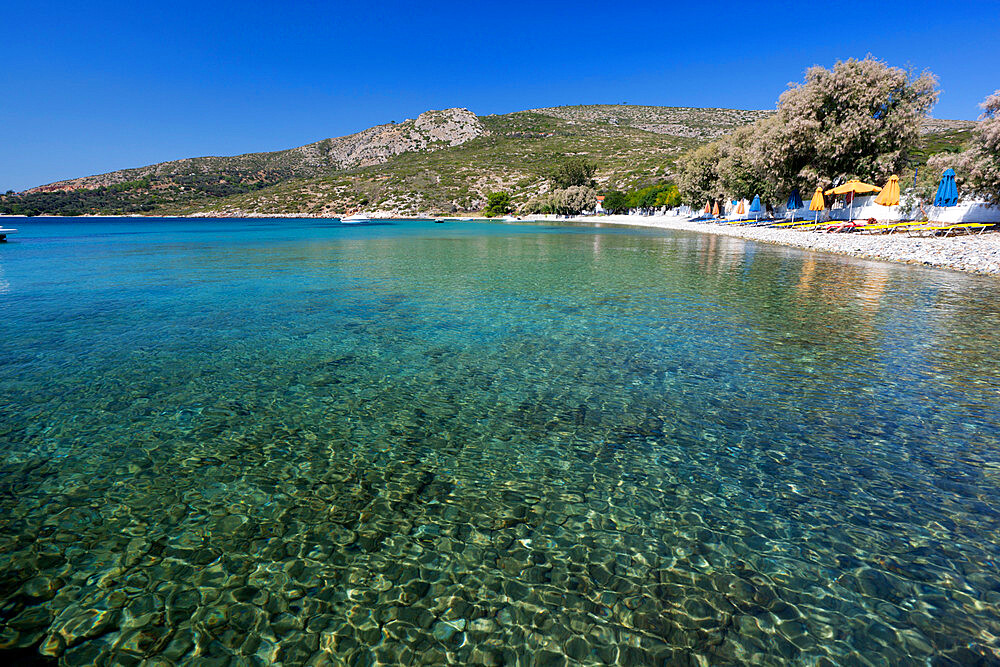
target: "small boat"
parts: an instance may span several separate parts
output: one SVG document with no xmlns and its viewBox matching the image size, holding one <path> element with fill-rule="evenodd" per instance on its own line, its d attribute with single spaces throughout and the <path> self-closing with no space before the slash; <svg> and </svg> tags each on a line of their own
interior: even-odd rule
<svg viewBox="0 0 1000 667">
<path fill-rule="evenodd" d="M 340 224 L 359 224 L 369 222 L 372 220 L 367 214 L 363 213 L 356 213 L 349 216 L 340 219 Z"/>
<path fill-rule="evenodd" d="M 0 227 L 0 243 L 3 243 L 7 241 L 6 236 L 9 233 L 17 232 L 17 229 L 7 229 Z"/>
</svg>

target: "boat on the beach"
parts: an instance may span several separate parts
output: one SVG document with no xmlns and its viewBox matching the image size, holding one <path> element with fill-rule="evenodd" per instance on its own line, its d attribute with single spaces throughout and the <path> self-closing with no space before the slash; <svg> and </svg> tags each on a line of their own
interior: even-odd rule
<svg viewBox="0 0 1000 667">
<path fill-rule="evenodd" d="M 363 213 L 356 213 L 351 215 L 344 218 L 340 219 L 340 224 L 360 224 L 370 222 L 371 218 L 367 214 Z"/>
<path fill-rule="evenodd" d="M 7 241 L 6 237 L 8 233 L 12 233 L 17 232 L 17 229 L 10 229 L 0 228 L 0 243 L 3 243 Z"/>
</svg>

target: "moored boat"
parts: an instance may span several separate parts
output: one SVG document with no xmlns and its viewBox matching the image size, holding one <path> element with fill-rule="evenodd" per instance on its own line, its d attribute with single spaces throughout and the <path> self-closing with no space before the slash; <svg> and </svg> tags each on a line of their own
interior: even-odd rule
<svg viewBox="0 0 1000 667">
<path fill-rule="evenodd" d="M 0 243 L 3 243 L 7 241 L 6 237 L 8 233 L 17 232 L 17 229 L 7 229 L 0 227 Z"/>
<path fill-rule="evenodd" d="M 358 224 L 365 223 L 371 221 L 371 219 L 367 214 L 363 213 L 356 213 L 340 219 L 340 224 Z"/>
</svg>

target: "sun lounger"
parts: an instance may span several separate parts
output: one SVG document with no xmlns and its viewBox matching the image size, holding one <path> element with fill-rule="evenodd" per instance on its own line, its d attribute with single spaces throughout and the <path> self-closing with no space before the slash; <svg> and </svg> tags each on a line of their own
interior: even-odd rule
<svg viewBox="0 0 1000 667">
<path fill-rule="evenodd" d="M 830 222 L 823 222 L 819 223 L 808 221 L 801 223 L 796 223 L 795 225 L 775 226 L 784 229 L 788 229 L 800 231 L 812 231 L 821 228 L 829 227 Z"/>
<path fill-rule="evenodd" d="M 909 228 L 915 226 L 924 225 L 927 223 L 919 222 L 898 222 L 896 223 L 882 223 L 865 225 L 858 227 L 855 231 L 863 233 L 885 233 L 890 234 L 899 231 L 904 231 Z"/>
<path fill-rule="evenodd" d="M 947 237 L 957 233 L 962 232 L 969 234 L 977 233 L 981 234 L 987 229 L 995 226 L 995 224 L 979 223 L 958 223 L 960 224 L 937 225 L 932 224 L 926 226 L 912 227 L 907 230 L 909 236 L 919 235 L 923 235 L 929 232 L 932 235 L 942 234 Z"/>
<path fill-rule="evenodd" d="M 826 222 L 818 223 L 813 220 L 803 219 L 801 220 L 780 222 L 770 221 L 766 221 L 771 227 L 783 229 L 794 228 L 799 228 L 807 226 L 813 226 L 830 224 Z"/>
<path fill-rule="evenodd" d="M 824 231 L 829 232 L 851 232 L 864 225 L 862 225 L 857 222 L 852 220 L 853 221 L 839 221 L 827 225 Z"/>
</svg>

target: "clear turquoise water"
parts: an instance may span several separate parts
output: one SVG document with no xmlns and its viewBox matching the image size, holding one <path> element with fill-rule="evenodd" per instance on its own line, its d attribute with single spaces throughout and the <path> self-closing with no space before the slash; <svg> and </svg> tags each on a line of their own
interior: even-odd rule
<svg viewBox="0 0 1000 667">
<path fill-rule="evenodd" d="M 64 664 L 508 664 L 801 664 L 805 665 L 996 664 L 1000 655 L 1000 363 L 1000 283 L 990 278 L 819 255 L 716 237 L 606 228 L 407 223 L 347 227 L 315 221 L 30 221 L 0 251 L 0 648 L 19 661 L 40 651 Z"/>
</svg>

